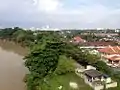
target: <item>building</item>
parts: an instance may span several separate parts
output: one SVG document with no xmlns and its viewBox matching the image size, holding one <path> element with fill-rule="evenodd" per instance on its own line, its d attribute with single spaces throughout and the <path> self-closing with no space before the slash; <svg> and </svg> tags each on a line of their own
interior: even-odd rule
<svg viewBox="0 0 120 90">
<path fill-rule="evenodd" d="M 116 54 L 112 54 L 114 55 L 107 55 L 103 57 L 107 60 L 107 65 L 109 66 L 116 67 L 120 67 L 120 55 Z"/>
<path fill-rule="evenodd" d="M 103 90 L 105 87 L 107 89 L 113 87 L 117 87 L 117 82 L 112 81 L 110 77 L 109 76 L 102 73 L 96 70 L 92 69 L 84 71 L 85 79 L 85 83 L 89 84 L 94 90 Z"/>
<path fill-rule="evenodd" d="M 103 90 L 105 88 L 106 89 L 114 87 L 117 87 L 117 82 L 116 82 L 111 79 L 112 78 L 107 75 L 97 70 L 96 69 L 96 68 L 91 66 L 87 66 L 87 69 L 82 70 L 84 69 L 81 70 L 77 69 L 76 71 L 77 73 L 76 74 L 84 79 L 84 82 L 94 89 L 95 90 Z"/>
<path fill-rule="evenodd" d="M 98 49 L 98 50 L 101 54 L 101 58 L 107 63 L 107 65 L 114 67 L 120 67 L 120 46 L 107 46 L 107 47 L 102 49 Z"/>
</svg>

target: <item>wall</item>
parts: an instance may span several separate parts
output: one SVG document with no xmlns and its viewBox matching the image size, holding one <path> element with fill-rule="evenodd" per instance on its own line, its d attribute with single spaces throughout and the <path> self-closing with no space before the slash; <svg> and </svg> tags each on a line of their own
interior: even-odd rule
<svg viewBox="0 0 120 90">
<path fill-rule="evenodd" d="M 100 90 L 104 89 L 104 86 L 102 85 L 98 85 L 100 86 L 96 86 L 95 85 L 94 90 Z"/>
<path fill-rule="evenodd" d="M 106 87 L 107 89 L 113 87 L 117 87 L 117 82 L 112 82 L 114 83 L 106 84 Z"/>
</svg>

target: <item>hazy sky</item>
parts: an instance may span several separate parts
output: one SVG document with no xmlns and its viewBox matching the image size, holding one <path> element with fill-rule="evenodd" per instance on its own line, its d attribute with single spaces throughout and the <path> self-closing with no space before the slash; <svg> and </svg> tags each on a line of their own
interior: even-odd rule
<svg viewBox="0 0 120 90">
<path fill-rule="evenodd" d="M 98 27 L 101 28 L 101 27 L 105 28 L 109 27 L 110 28 L 120 28 L 120 0 L 0 0 L 0 26 L 9 27 L 13 26 L 28 27 L 33 27 L 31 26 L 39 27 L 47 25 L 50 25 L 51 27 L 60 28 L 94 28 Z"/>
</svg>

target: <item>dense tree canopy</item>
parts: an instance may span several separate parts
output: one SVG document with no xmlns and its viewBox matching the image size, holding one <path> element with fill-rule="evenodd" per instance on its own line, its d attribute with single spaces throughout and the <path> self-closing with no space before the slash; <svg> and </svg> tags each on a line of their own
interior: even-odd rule
<svg viewBox="0 0 120 90">
<path fill-rule="evenodd" d="M 57 43 L 46 43 L 44 47 L 43 48 L 39 48 L 32 51 L 29 55 L 25 57 L 26 61 L 25 64 L 29 69 L 31 72 L 35 72 L 41 74 L 43 75 L 41 76 L 47 75 L 48 72 L 53 70 L 55 69 L 58 62 L 59 56 L 59 51 L 60 53 L 59 48 L 59 44 Z"/>
</svg>

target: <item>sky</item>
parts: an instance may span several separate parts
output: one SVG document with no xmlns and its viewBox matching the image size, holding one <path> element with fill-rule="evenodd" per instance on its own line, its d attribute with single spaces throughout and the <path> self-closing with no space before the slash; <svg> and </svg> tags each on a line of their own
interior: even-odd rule
<svg viewBox="0 0 120 90">
<path fill-rule="evenodd" d="M 0 0 L 0 26 L 3 27 L 11 27 L 15 26 L 24 27 L 36 27 L 40 28 L 40 27 L 48 25 L 53 28 L 120 28 L 120 0 Z"/>
</svg>

